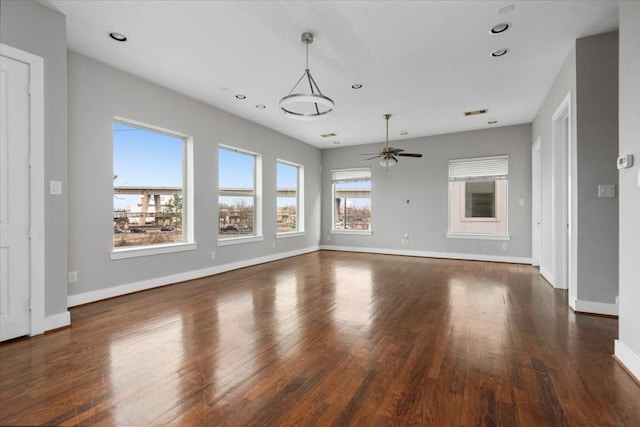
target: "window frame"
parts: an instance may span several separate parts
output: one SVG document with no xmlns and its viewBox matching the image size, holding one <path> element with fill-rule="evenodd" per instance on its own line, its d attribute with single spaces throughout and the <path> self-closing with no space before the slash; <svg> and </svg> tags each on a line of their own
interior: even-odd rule
<svg viewBox="0 0 640 427">
<path fill-rule="evenodd" d="M 276 239 L 304 236 L 305 232 L 304 198 L 304 166 L 293 162 L 278 158 L 276 161 Z M 280 164 L 295 167 L 297 176 L 296 177 L 296 229 L 289 231 L 278 231 L 277 226 L 277 209 L 278 193 L 279 189 L 278 184 L 278 165 Z"/>
<path fill-rule="evenodd" d="M 331 217 L 331 227 L 330 234 L 336 234 L 363 235 L 373 235 L 373 222 L 370 220 L 373 218 L 372 199 L 373 190 L 372 179 L 372 174 L 371 167 L 355 167 L 351 168 L 331 169 L 331 196 L 332 204 L 331 208 L 332 212 Z M 368 180 L 370 188 L 369 201 L 370 218 L 368 230 L 342 229 L 337 229 L 336 224 L 337 220 L 336 215 L 336 210 L 334 204 L 336 199 L 336 184 L 342 182 L 363 182 L 356 179 L 352 181 L 347 179 L 336 179 L 336 173 L 359 172 L 368 171 Z"/>
<path fill-rule="evenodd" d="M 218 172 L 217 205 L 216 213 L 217 223 L 216 227 L 217 233 L 217 246 L 224 246 L 262 241 L 264 238 L 262 232 L 262 154 L 225 144 L 218 144 L 217 159 L 218 164 L 216 169 Z M 219 154 L 221 149 L 251 156 L 254 158 L 254 162 L 253 191 L 251 195 L 247 194 L 240 195 L 240 197 L 253 197 L 254 202 L 253 217 L 253 233 L 246 235 L 220 235 L 219 230 L 220 206 L 220 197 L 226 197 L 231 196 L 223 194 L 220 185 L 220 158 Z M 237 193 L 232 195 L 238 196 Z"/>
<path fill-rule="evenodd" d="M 448 222 L 447 237 L 461 239 L 510 240 L 508 207 L 509 202 L 508 193 L 508 173 L 509 155 L 496 155 L 489 156 L 453 159 L 449 160 L 448 193 Z M 466 217 L 466 184 L 470 182 L 494 181 L 494 217 Z M 487 224 L 486 229 L 492 223 L 504 228 L 504 232 L 476 231 L 452 231 L 452 218 L 456 215 L 460 216 L 458 222 L 470 225 L 474 223 L 483 228 L 482 224 Z M 462 188 L 457 190 L 456 196 L 454 196 L 454 183 L 463 183 Z M 453 213 L 456 207 L 460 212 Z"/>
<path fill-rule="evenodd" d="M 172 137 L 182 139 L 182 241 L 163 244 L 158 244 L 139 246 L 132 246 L 116 247 L 112 245 L 110 260 L 116 260 L 178 252 L 188 251 L 197 249 L 194 234 L 194 199 L 193 195 L 194 183 L 194 157 L 193 152 L 194 138 L 190 135 L 158 126 L 120 116 L 114 116 L 111 122 L 112 130 L 112 163 L 111 167 L 112 173 L 114 168 L 114 144 L 113 125 L 117 123 L 127 126 L 135 127 L 152 132 L 163 134 Z M 115 195 L 114 186 L 112 182 L 112 195 Z"/>
</svg>

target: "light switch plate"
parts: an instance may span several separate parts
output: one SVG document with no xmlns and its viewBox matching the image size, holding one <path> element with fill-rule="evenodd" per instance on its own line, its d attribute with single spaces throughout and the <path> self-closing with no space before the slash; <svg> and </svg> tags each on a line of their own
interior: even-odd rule
<svg viewBox="0 0 640 427">
<path fill-rule="evenodd" d="M 50 195 L 61 195 L 62 193 L 62 185 L 61 181 L 50 181 Z"/>
<path fill-rule="evenodd" d="M 598 196 L 599 198 L 610 197 L 615 197 L 615 185 L 598 185 Z"/>
</svg>

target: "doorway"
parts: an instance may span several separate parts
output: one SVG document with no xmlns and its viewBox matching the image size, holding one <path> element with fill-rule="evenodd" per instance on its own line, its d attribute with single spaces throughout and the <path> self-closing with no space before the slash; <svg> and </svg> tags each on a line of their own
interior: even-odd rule
<svg viewBox="0 0 640 427">
<path fill-rule="evenodd" d="M 541 178 L 542 174 L 541 169 L 541 140 L 539 137 L 532 147 L 532 228 L 532 266 L 540 266 L 542 233 L 542 227 L 541 223 L 542 219 L 541 204 Z"/>
<path fill-rule="evenodd" d="M 569 305 L 574 309 L 576 297 L 575 281 L 573 277 L 574 266 L 573 261 L 573 247 L 572 194 L 572 166 L 571 155 L 572 151 L 571 118 L 571 93 L 569 93 L 559 105 L 552 117 L 552 170 L 553 254 L 554 270 L 553 275 L 555 288 L 569 290 Z"/>
<path fill-rule="evenodd" d="M 44 80 L 43 58 L 0 43 L 1 80 L 0 117 L 2 124 L 0 148 L 1 152 L 0 169 L 0 221 L 2 229 L 0 252 L 0 341 L 26 335 L 42 334 L 45 328 L 44 303 Z"/>
</svg>

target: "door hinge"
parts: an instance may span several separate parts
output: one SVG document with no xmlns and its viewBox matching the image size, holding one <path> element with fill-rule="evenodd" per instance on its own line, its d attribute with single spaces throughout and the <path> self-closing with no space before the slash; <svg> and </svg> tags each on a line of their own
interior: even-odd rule
<svg viewBox="0 0 640 427">
<path fill-rule="evenodd" d="M 33 301 L 30 297 L 29 299 L 29 311 L 32 311 L 33 310 L 33 306 L 32 301 Z"/>
<path fill-rule="evenodd" d="M 32 95 L 33 91 L 33 85 L 34 84 L 30 83 L 27 88 L 27 93 L 30 97 Z"/>
</svg>

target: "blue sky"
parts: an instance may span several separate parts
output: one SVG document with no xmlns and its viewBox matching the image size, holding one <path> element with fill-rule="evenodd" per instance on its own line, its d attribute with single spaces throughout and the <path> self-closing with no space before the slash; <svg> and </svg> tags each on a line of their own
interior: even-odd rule
<svg viewBox="0 0 640 427">
<path fill-rule="evenodd" d="M 118 176 L 114 179 L 114 186 L 153 186 L 182 187 L 182 139 L 167 135 L 138 128 L 120 123 L 114 122 L 113 127 L 114 165 L 113 174 Z M 132 203 L 138 203 L 139 196 L 126 195 L 114 195 L 114 208 L 126 208 Z"/>
<path fill-rule="evenodd" d="M 114 166 L 113 174 L 117 175 L 113 186 L 155 186 L 182 187 L 182 158 L 183 142 L 181 138 L 139 128 L 114 121 L 113 128 Z M 218 172 L 219 184 L 224 187 L 252 187 L 254 182 L 253 171 L 254 156 L 228 149 L 219 148 Z M 277 163 L 278 179 L 277 186 L 284 188 L 292 188 L 296 186 L 297 176 L 297 168 L 287 164 Z M 114 208 L 127 208 L 130 204 L 138 202 L 139 196 L 114 195 Z M 281 198 L 277 201 L 279 206 L 295 204 L 295 198 Z"/>
</svg>

